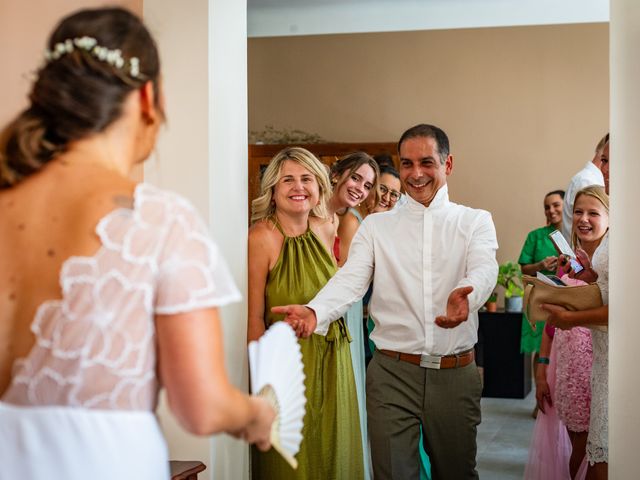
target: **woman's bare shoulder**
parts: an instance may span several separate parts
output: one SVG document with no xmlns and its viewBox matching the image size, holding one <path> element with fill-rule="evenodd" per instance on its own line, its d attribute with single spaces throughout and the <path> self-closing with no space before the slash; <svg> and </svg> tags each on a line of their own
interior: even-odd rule
<svg viewBox="0 0 640 480">
<path fill-rule="evenodd" d="M 309 222 L 310 227 L 313 232 L 322 239 L 327 246 L 331 247 L 336 236 L 337 232 L 336 224 L 329 218 L 310 217 Z"/>
<path fill-rule="evenodd" d="M 282 236 L 273 223 L 267 219 L 263 219 L 253 224 L 249 229 L 249 245 L 255 247 L 262 246 L 262 248 L 273 248 L 282 242 Z"/>
<path fill-rule="evenodd" d="M 309 224 L 311 229 L 317 231 L 322 232 L 326 232 L 330 233 L 335 231 L 336 227 L 336 222 L 332 221 L 332 218 L 309 217 Z"/>
<path fill-rule="evenodd" d="M 360 225 L 360 221 L 351 211 L 347 211 L 345 214 L 339 217 L 339 229 L 346 227 L 348 228 L 350 227 L 356 229 Z"/>
</svg>

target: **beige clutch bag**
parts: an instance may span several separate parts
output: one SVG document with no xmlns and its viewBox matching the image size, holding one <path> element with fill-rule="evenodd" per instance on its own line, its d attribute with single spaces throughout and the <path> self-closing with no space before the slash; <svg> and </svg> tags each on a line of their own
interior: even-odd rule
<svg viewBox="0 0 640 480">
<path fill-rule="evenodd" d="M 543 310 L 540 305 L 545 303 L 559 305 L 564 307 L 571 311 L 585 310 L 599 307 L 603 305 L 600 289 L 597 284 L 592 284 L 576 286 L 561 286 L 551 285 L 535 277 L 527 275 L 523 275 L 524 292 L 523 309 L 531 326 L 535 330 L 536 322 L 545 321 L 549 318 L 549 313 Z"/>
</svg>

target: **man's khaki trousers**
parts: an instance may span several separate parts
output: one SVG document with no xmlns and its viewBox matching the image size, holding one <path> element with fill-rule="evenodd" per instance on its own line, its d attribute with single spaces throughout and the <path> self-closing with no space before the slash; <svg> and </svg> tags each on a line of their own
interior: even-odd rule
<svg viewBox="0 0 640 480">
<path fill-rule="evenodd" d="M 368 367 L 366 379 L 367 414 L 373 467 L 375 480 L 396 480 L 419 479 L 419 457 L 418 448 L 421 423 L 424 431 L 424 445 L 431 462 L 432 480 L 450 480 L 477 479 L 476 464 L 476 432 L 481 419 L 480 401 L 482 388 L 475 361 L 465 367 L 439 370 L 425 368 L 387 356 L 376 351 Z"/>
</svg>

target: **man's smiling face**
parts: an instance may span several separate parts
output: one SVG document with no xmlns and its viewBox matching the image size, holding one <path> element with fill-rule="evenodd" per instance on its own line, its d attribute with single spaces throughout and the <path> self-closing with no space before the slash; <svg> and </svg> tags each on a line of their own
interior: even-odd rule
<svg viewBox="0 0 640 480">
<path fill-rule="evenodd" d="M 436 140 L 431 137 L 413 137 L 403 141 L 400 147 L 400 177 L 406 191 L 414 200 L 428 207 L 438 191 L 446 182 L 446 177 L 451 173 L 453 166 L 453 159 L 451 155 L 441 161 Z"/>
</svg>

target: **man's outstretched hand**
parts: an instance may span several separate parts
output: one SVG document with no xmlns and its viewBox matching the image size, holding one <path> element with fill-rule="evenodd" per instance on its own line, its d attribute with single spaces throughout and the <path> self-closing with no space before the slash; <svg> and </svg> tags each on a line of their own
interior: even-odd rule
<svg viewBox="0 0 640 480">
<path fill-rule="evenodd" d="M 287 305 L 285 306 L 279 306 L 271 308 L 271 312 L 277 314 L 284 314 L 285 316 L 283 320 L 289 324 L 294 330 L 297 336 L 303 338 L 307 338 L 314 332 L 317 325 L 317 319 L 314 311 L 306 306 L 298 305 Z"/>
<path fill-rule="evenodd" d="M 448 298 L 446 311 L 446 315 L 436 317 L 435 322 L 437 325 L 443 328 L 454 328 L 467 319 L 469 314 L 469 307 L 468 296 L 473 290 L 472 286 L 458 288 L 452 291 Z"/>
</svg>

